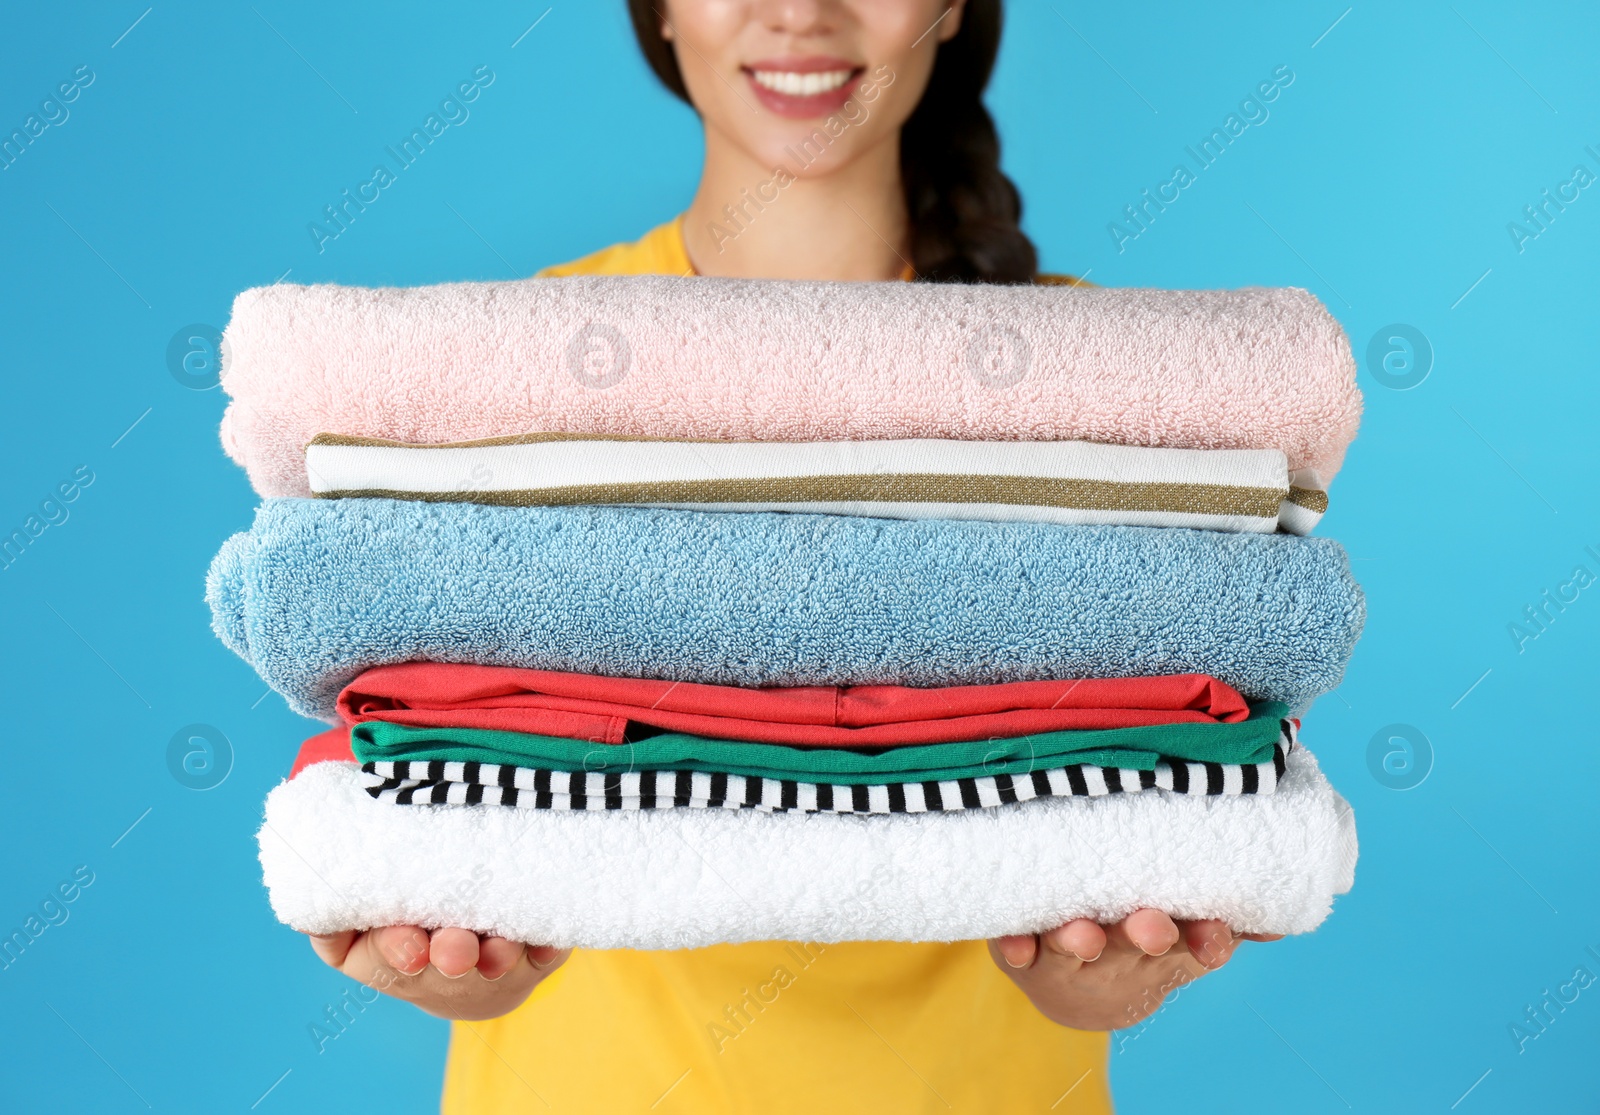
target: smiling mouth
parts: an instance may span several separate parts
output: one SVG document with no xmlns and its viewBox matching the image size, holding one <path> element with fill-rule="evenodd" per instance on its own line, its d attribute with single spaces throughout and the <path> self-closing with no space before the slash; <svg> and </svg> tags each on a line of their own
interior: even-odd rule
<svg viewBox="0 0 1600 1115">
<path fill-rule="evenodd" d="M 849 83 L 861 73 L 862 69 L 858 67 L 816 72 L 746 69 L 752 80 L 761 88 L 790 97 L 811 97 L 824 95 L 840 89 Z"/>
<path fill-rule="evenodd" d="M 756 97 L 769 112 L 791 119 L 815 119 L 840 110 L 855 93 L 866 67 L 851 65 L 848 61 L 835 59 L 795 60 L 783 59 L 743 67 Z"/>
</svg>

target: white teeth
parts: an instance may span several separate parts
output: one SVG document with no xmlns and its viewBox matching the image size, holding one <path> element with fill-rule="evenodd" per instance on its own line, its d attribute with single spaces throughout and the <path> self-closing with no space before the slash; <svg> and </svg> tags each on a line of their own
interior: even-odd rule
<svg viewBox="0 0 1600 1115">
<path fill-rule="evenodd" d="M 850 70 L 804 73 L 777 71 L 753 70 L 752 74 L 756 82 L 765 88 L 790 96 L 813 96 L 836 90 L 848 82 L 854 71 Z"/>
</svg>

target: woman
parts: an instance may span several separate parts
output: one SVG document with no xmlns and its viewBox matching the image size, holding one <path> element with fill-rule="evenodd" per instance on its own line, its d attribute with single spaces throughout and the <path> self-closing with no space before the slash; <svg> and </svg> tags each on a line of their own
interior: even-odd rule
<svg viewBox="0 0 1600 1115">
<path fill-rule="evenodd" d="M 451 1112 L 556 1111 L 1109 1111 L 1106 1031 L 1143 1020 L 1173 988 L 1227 962 L 1237 940 L 1221 922 L 1176 923 L 1159 911 L 1143 910 L 1110 927 L 1079 920 L 1040 935 L 953 944 L 750 944 L 671 953 L 584 951 L 570 954 L 452 929 L 398 927 L 312 940 L 319 956 L 348 975 L 455 1022 L 444 1107 Z M 1000 0 L 629 0 L 644 56 L 667 87 L 696 107 L 705 127 L 705 163 L 698 191 L 687 212 L 643 236 L 543 274 L 654 273 L 802 279 L 1020 282 L 1073 280 L 1037 276 L 1035 250 L 1020 228 L 1018 193 L 999 168 L 997 133 L 980 99 L 999 44 Z"/>
</svg>

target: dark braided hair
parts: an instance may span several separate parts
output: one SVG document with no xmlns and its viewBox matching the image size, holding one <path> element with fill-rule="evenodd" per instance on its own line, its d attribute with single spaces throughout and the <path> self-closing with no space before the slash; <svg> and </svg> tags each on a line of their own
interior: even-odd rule
<svg viewBox="0 0 1600 1115">
<path fill-rule="evenodd" d="M 1034 281 L 1037 270 L 1037 250 L 1020 228 L 1021 198 L 1014 184 L 999 168 L 999 137 L 982 98 L 998 52 L 1002 22 L 1002 0 L 968 0 L 957 35 L 939 45 L 928 87 L 901 133 L 901 169 L 911 230 L 911 261 L 919 281 L 1025 283 Z M 662 0 L 627 0 L 642 54 L 667 90 L 690 103 L 673 46 L 660 36 Z"/>
</svg>

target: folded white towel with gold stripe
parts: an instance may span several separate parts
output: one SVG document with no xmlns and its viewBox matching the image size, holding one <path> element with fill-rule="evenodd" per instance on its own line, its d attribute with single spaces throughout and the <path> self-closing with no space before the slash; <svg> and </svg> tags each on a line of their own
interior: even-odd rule
<svg viewBox="0 0 1600 1115">
<path fill-rule="evenodd" d="M 523 506 L 620 505 L 707 511 L 786 511 L 902 519 L 945 519 L 1174 527 L 1253 532 L 1309 533 L 1326 509 L 1327 498 L 1314 472 L 1290 473 L 1285 455 L 1276 449 L 1219 450 L 1130 447 L 1078 441 L 987 442 L 928 439 L 810 442 L 727 442 L 538 433 L 465 442 L 426 445 L 329 434 L 317 435 L 305 449 L 309 486 L 318 497 L 374 497 Z"/>
</svg>

